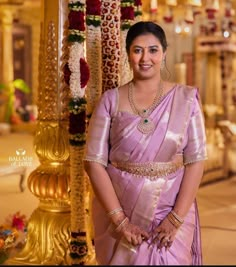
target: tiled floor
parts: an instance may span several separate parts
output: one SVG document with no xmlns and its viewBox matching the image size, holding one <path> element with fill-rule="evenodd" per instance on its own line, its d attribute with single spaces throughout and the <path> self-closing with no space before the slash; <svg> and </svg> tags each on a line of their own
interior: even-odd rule
<svg viewBox="0 0 236 267">
<path fill-rule="evenodd" d="M 203 257 L 204 265 L 236 265 L 236 176 L 200 188 L 197 196 L 200 216 L 202 233 Z"/>
<path fill-rule="evenodd" d="M 225 180 L 207 185 L 200 188 L 197 196 L 200 215 L 202 234 L 203 256 L 204 265 L 236 265 L 236 176 Z M 0 225 L 8 215 L 18 211 L 20 211 L 29 218 L 31 214 L 38 205 L 38 199 L 31 194 L 27 188 L 21 193 L 18 185 L 19 177 L 15 175 L 14 176 L 0 177 Z M 0 161 L 8 162 L 10 165 L 9 158 L 15 154 L 17 149 L 21 148 L 25 149 L 28 156 L 31 157 L 32 163 L 27 172 L 28 174 L 37 167 L 39 163 L 33 149 L 33 135 L 23 133 L 21 134 L 12 134 L 8 136 L 0 136 Z"/>
</svg>

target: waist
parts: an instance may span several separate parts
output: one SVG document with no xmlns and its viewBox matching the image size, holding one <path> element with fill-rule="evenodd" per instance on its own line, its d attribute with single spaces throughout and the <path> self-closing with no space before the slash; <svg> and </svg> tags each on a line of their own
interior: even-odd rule
<svg viewBox="0 0 236 267">
<path fill-rule="evenodd" d="M 138 163 L 121 161 L 117 162 L 112 162 L 111 164 L 122 171 L 125 171 L 135 175 L 141 176 L 156 177 L 162 177 L 167 176 L 175 172 L 184 166 L 182 157 L 176 161 L 168 162 L 150 162 Z"/>
</svg>

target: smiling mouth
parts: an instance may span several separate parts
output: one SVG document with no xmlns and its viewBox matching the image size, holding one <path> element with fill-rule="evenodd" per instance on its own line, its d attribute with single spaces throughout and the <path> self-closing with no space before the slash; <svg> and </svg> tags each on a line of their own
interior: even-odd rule
<svg viewBox="0 0 236 267">
<path fill-rule="evenodd" d="M 139 65 L 140 69 L 150 69 L 151 67 L 151 65 Z"/>
</svg>

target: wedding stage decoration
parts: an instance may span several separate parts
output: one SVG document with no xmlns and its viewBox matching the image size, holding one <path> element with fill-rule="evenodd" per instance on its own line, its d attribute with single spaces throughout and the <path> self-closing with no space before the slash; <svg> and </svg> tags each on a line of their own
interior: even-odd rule
<svg viewBox="0 0 236 267">
<path fill-rule="evenodd" d="M 84 265 L 89 256 L 88 251 L 88 231 L 86 211 L 86 201 L 85 197 L 86 193 L 86 183 L 83 165 L 83 159 L 86 130 L 86 104 L 85 91 L 87 83 L 89 79 L 89 69 L 84 56 L 85 26 L 85 15 L 86 5 L 85 0 L 76 1 L 74 0 L 70 0 L 68 5 L 69 11 L 68 17 L 69 23 L 69 33 L 68 38 L 69 44 L 69 60 L 64 70 L 66 83 L 68 83 L 70 90 L 69 115 L 69 132 L 70 154 L 70 163 L 71 203 L 71 226 L 70 255 L 72 260 L 72 264 Z"/>
<path fill-rule="evenodd" d="M 27 234 L 27 221 L 26 216 L 18 211 L 14 214 L 13 215 L 9 215 L 5 220 L 4 224 L 0 225 L 0 264 L 2 264 L 13 254 L 13 250 L 17 251 L 15 250 L 22 248 L 22 247 L 25 243 L 26 238 Z"/>
</svg>

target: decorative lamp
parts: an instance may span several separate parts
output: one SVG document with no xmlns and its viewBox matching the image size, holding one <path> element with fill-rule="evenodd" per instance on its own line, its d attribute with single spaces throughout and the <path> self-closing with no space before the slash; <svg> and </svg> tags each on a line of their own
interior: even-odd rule
<svg viewBox="0 0 236 267">
<path fill-rule="evenodd" d="M 164 13 L 163 20 L 167 23 L 171 23 L 173 20 L 173 14 L 172 10 L 170 6 L 166 6 L 165 15 Z"/>
<path fill-rule="evenodd" d="M 219 0 L 208 0 L 206 4 L 206 8 L 205 9 L 209 20 L 210 19 L 215 19 L 215 14 L 219 9 Z"/>
<path fill-rule="evenodd" d="M 202 4 L 201 0 L 187 0 L 186 3 L 188 5 L 190 5 L 200 7 L 202 6 Z"/>
<path fill-rule="evenodd" d="M 193 10 L 191 6 L 189 4 L 186 9 L 184 21 L 189 24 L 193 24 L 194 20 Z"/>
<path fill-rule="evenodd" d="M 158 1 L 156 0 L 151 0 L 150 3 L 150 12 L 153 13 L 157 13 L 158 7 Z"/>
<path fill-rule="evenodd" d="M 166 0 L 166 5 L 171 6 L 177 6 L 177 0 Z"/>
</svg>

